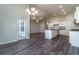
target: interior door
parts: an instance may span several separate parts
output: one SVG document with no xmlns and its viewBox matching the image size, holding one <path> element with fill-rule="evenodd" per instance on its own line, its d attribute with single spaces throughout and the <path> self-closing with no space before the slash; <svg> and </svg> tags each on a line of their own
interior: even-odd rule
<svg viewBox="0 0 79 59">
<path fill-rule="evenodd" d="M 19 39 L 24 39 L 25 37 L 25 20 L 21 19 L 19 19 Z"/>
</svg>

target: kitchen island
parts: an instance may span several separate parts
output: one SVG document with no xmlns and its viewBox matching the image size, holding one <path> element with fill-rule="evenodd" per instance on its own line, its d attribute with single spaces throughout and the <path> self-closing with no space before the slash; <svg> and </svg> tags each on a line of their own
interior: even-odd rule
<svg viewBox="0 0 79 59">
<path fill-rule="evenodd" d="M 51 30 L 45 30 L 45 39 L 51 39 L 57 36 L 57 30 L 53 30 L 55 29 Z"/>
<path fill-rule="evenodd" d="M 69 33 L 69 42 L 72 46 L 79 47 L 79 29 L 72 29 Z"/>
</svg>

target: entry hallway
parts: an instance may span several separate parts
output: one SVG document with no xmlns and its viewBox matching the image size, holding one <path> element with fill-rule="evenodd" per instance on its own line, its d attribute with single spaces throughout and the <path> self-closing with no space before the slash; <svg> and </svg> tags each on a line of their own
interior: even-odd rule
<svg viewBox="0 0 79 59">
<path fill-rule="evenodd" d="M 31 39 L 27 39 L 21 40 L 17 42 L 5 45 L 0 46 L 0 54 L 3 55 L 64 55 L 62 54 L 66 55 L 64 54 L 70 54 L 71 53 L 72 55 L 73 49 L 71 48 L 69 48 L 69 40 L 67 36 L 60 35 L 55 38 L 51 39 L 53 40 L 44 39 L 44 34 L 42 33 L 38 33 L 36 34 L 31 34 Z M 70 49 L 72 50 L 69 50 Z"/>
</svg>

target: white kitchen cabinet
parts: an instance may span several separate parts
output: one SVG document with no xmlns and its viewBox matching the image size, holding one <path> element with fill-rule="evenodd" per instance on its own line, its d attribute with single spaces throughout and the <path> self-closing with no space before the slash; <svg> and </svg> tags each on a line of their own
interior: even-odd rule
<svg viewBox="0 0 79 59">
<path fill-rule="evenodd" d="M 76 7 L 76 9 L 74 13 L 74 17 L 75 23 L 79 23 L 79 7 Z"/>
<path fill-rule="evenodd" d="M 76 19 L 76 23 L 79 23 L 79 7 L 76 7 L 76 15 L 77 13 Z"/>
</svg>

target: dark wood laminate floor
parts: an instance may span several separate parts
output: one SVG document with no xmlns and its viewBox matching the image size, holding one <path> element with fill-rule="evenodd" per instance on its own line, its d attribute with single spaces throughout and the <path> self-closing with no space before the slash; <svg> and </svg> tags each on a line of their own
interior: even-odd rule
<svg viewBox="0 0 79 59">
<path fill-rule="evenodd" d="M 69 41 L 68 36 L 66 36 L 60 35 L 55 38 L 51 39 L 53 40 L 44 39 L 44 34 L 43 33 L 39 33 L 37 34 L 31 34 L 31 39 L 25 39 L 17 42 L 17 43 L 6 47 L 6 46 L 0 48 L 0 55 L 60 55 L 69 54 L 70 53 L 69 50 L 71 48 L 67 48 L 69 47 Z"/>
</svg>

